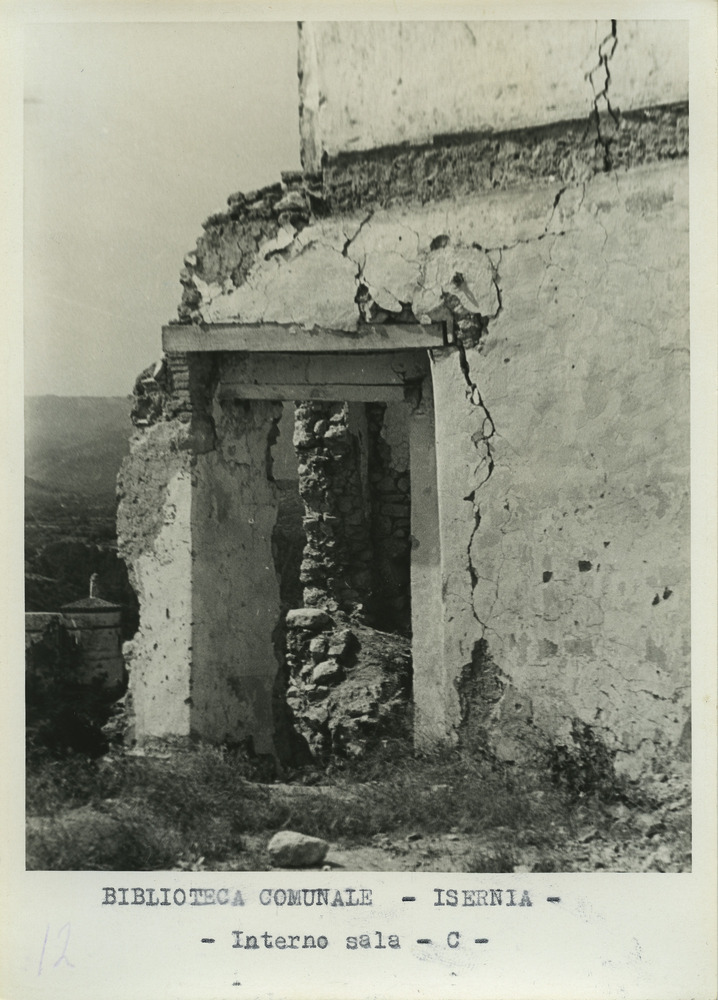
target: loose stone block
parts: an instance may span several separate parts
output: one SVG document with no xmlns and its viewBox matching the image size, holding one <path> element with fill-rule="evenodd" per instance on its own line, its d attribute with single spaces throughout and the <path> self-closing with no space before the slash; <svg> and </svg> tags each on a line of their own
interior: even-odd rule
<svg viewBox="0 0 718 1000">
<path fill-rule="evenodd" d="M 277 866 L 292 868 L 305 868 L 320 865 L 323 861 L 329 849 L 329 844 L 324 840 L 293 831 L 280 831 L 272 837 L 267 847 L 272 863 Z"/>
<path fill-rule="evenodd" d="M 325 612 L 319 609 L 313 608 L 302 608 L 290 610 L 287 614 L 286 622 L 289 627 L 299 628 L 314 631 L 329 627 L 333 624 L 331 617 Z"/>
<path fill-rule="evenodd" d="M 312 682 L 316 684 L 334 682 L 341 674 L 341 669 L 337 662 L 333 660 L 327 660 L 318 664 L 312 672 Z"/>
</svg>

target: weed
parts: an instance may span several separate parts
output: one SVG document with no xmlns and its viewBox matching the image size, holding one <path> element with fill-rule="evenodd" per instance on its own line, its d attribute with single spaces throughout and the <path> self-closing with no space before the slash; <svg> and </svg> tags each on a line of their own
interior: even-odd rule
<svg viewBox="0 0 718 1000">
<path fill-rule="evenodd" d="M 614 770 L 615 751 L 609 749 L 591 726 L 575 718 L 572 723 L 570 744 L 556 744 L 548 754 L 548 762 L 549 770 L 556 785 L 563 790 L 571 800 L 594 796 L 598 796 L 608 802 L 621 798 L 622 788 Z"/>
<path fill-rule="evenodd" d="M 26 808 L 29 815 L 46 816 L 55 814 L 62 810 L 72 809 L 117 793 L 117 784 L 111 780 L 109 773 L 98 760 L 90 758 L 81 753 L 71 751 L 62 756 L 57 756 L 45 750 L 34 747 L 29 750 L 27 757 Z"/>
</svg>

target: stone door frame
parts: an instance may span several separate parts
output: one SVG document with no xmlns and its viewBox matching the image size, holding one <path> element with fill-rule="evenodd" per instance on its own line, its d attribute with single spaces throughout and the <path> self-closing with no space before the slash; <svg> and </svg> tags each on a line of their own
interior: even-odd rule
<svg viewBox="0 0 718 1000">
<path fill-rule="evenodd" d="M 203 327 L 170 326 L 163 329 L 163 345 L 167 354 L 185 354 L 191 368 L 193 355 L 208 354 L 221 355 L 220 376 L 215 395 L 217 400 L 272 401 L 315 399 L 353 402 L 406 402 L 410 409 L 409 427 L 411 515 L 411 579 L 413 690 L 415 741 L 421 746 L 448 739 L 452 730 L 446 686 L 450 683 L 444 663 L 445 644 L 442 586 L 440 502 L 438 486 L 432 367 L 436 351 L 443 355 L 451 340 L 445 324 L 368 326 L 356 335 L 319 329 L 309 332 L 284 326 L 249 326 L 226 324 Z"/>
</svg>

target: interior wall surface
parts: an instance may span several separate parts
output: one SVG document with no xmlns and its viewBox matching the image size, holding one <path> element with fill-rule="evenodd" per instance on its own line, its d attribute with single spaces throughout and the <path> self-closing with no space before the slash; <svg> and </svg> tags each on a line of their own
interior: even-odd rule
<svg viewBox="0 0 718 1000">
<path fill-rule="evenodd" d="M 617 755 L 617 766 L 630 770 L 683 737 L 690 705 L 689 520 L 689 340 L 687 167 L 681 163 L 600 180 L 560 202 L 561 233 L 548 239 L 519 241 L 495 256 L 502 306 L 478 349 L 467 350 L 468 372 L 449 354 L 434 364 L 446 627 L 453 649 L 444 658 L 463 670 L 456 683 L 483 691 L 483 703 L 474 709 L 495 731 L 498 749 L 511 759 L 534 729 L 567 738 L 576 719 L 595 727 Z"/>
<path fill-rule="evenodd" d="M 273 689 L 280 663 L 281 651 L 275 648 L 275 632 L 280 623 L 279 578 L 273 561 L 272 534 L 277 521 L 279 498 L 268 461 L 282 410 L 281 402 L 224 400 L 213 407 L 217 447 L 197 457 L 194 470 L 191 535 L 192 555 L 192 652 L 191 726 L 193 735 L 217 742 L 251 739 L 255 753 L 274 753 Z"/>
<path fill-rule="evenodd" d="M 687 21 L 618 21 L 615 27 L 610 20 L 501 22 L 423 21 L 305 22 L 300 26 L 300 131 L 304 169 L 317 170 L 324 154 L 331 157 L 405 143 L 426 143 L 438 136 L 509 131 L 564 120 L 587 118 L 595 105 L 605 112 L 606 69 L 610 67 L 610 85 L 606 94 L 613 107 L 622 111 L 687 100 Z"/>
</svg>

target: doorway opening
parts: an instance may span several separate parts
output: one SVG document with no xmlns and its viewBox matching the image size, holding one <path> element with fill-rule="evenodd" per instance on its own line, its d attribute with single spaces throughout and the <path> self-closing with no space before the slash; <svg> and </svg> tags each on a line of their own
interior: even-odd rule
<svg viewBox="0 0 718 1000">
<path fill-rule="evenodd" d="M 293 728 L 301 734 L 315 759 L 337 754 L 360 756 L 372 742 L 386 735 L 409 735 L 412 685 L 410 552 L 411 538 L 411 499 L 409 457 L 409 406 L 404 402 L 304 400 L 284 403 L 271 453 L 271 472 L 278 491 L 277 520 L 272 541 L 285 627 L 281 651 L 283 698 L 288 706 Z"/>
<path fill-rule="evenodd" d="M 221 405 L 241 404 L 252 426 L 265 414 L 266 462 L 258 454 L 250 465 L 266 469 L 274 524 L 266 541 L 268 566 L 254 569 L 275 577 L 276 611 L 251 596 L 252 566 L 246 565 L 242 586 L 245 596 L 231 627 L 242 638 L 234 659 L 240 674 L 247 668 L 271 676 L 275 748 L 288 714 L 316 758 L 332 754 L 360 754 L 374 739 L 406 733 L 424 742 L 424 730 L 442 723 L 443 641 L 438 503 L 433 406 L 429 356 L 425 350 L 381 351 L 361 354 L 287 353 L 235 353 L 224 365 L 218 388 Z M 266 666 L 244 660 L 244 637 L 266 622 Z M 249 516 L 236 522 L 244 541 L 237 551 L 257 552 L 257 527 Z"/>
<path fill-rule="evenodd" d="M 272 475 L 278 491 L 278 514 L 273 541 L 282 602 L 289 607 L 320 607 L 358 616 L 377 629 L 411 636 L 411 486 L 409 460 L 409 413 L 406 403 L 319 401 L 284 402 L 276 440 L 271 450 Z"/>
</svg>

